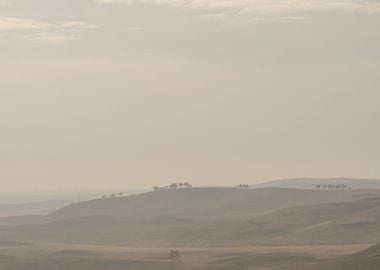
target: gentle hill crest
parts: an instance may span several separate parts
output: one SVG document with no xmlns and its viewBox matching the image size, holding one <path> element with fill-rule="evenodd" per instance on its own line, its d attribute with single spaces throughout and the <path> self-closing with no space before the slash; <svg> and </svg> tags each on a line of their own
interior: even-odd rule
<svg viewBox="0 0 380 270">
<path fill-rule="evenodd" d="M 84 202 L 65 207 L 46 216 L 34 217 L 30 221 L 17 219 L 8 224 L 4 219 L 0 221 L 3 227 L 2 240 L 33 240 L 98 244 L 120 244 L 142 246 L 213 246 L 267 244 L 352 243 L 371 243 L 375 239 L 380 238 L 378 227 L 380 223 L 380 189 L 366 190 L 348 190 L 340 191 L 267 188 L 255 189 L 220 188 L 190 188 L 158 191 L 127 197 L 101 199 Z"/>
<path fill-rule="evenodd" d="M 245 189 L 231 188 L 192 188 L 190 189 L 178 189 L 144 193 L 133 196 L 93 200 L 70 205 L 53 212 L 47 217 L 54 218 L 70 218 L 82 216 L 100 215 L 121 216 L 135 217 L 163 215 L 188 216 L 205 216 L 205 217 L 222 215 L 237 212 L 239 215 L 245 211 L 252 215 L 261 214 L 265 214 L 286 208 L 292 207 L 333 203 L 349 201 L 380 195 L 380 190 L 367 190 L 335 191 L 286 189 L 276 188 Z"/>
</svg>

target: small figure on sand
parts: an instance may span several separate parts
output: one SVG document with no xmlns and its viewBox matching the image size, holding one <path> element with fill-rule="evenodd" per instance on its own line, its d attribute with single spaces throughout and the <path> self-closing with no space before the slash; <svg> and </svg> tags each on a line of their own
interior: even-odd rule
<svg viewBox="0 0 380 270">
<path fill-rule="evenodd" d="M 180 258 L 180 254 L 179 254 L 178 250 L 175 250 L 171 249 L 169 253 L 169 258 L 172 259 L 178 259 Z"/>
</svg>

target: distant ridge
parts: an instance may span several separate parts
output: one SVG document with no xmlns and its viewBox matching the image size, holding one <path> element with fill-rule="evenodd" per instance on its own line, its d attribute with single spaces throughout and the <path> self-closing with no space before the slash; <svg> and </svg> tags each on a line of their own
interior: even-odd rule
<svg viewBox="0 0 380 270">
<path fill-rule="evenodd" d="M 348 178 L 343 177 L 331 178 L 308 178 L 306 177 L 304 178 L 284 179 L 274 180 L 267 182 L 258 184 L 251 186 L 254 188 L 282 188 L 305 189 L 315 189 L 317 185 L 345 185 L 354 189 L 367 189 L 380 188 L 380 179 L 370 179 Z"/>
</svg>

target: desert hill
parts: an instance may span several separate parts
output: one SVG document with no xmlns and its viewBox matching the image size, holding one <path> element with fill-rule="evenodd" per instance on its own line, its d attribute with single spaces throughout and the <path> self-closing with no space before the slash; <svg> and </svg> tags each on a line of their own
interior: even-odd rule
<svg viewBox="0 0 380 270">
<path fill-rule="evenodd" d="M 114 244 L 145 246 L 212 246 L 268 244 L 293 244 L 372 243 L 380 239 L 380 190 L 345 190 L 339 191 L 280 189 L 276 188 L 260 189 L 208 188 L 193 188 L 152 192 L 130 197 L 99 199 L 68 206 L 46 216 L 8 219 L 0 219 L 1 239 L 6 240 L 67 242 L 76 243 Z"/>
<path fill-rule="evenodd" d="M 93 200 L 65 207 L 54 212 L 47 216 L 50 218 L 61 219 L 97 215 L 103 215 L 133 217 L 142 217 L 163 216 L 167 215 L 179 217 L 217 217 L 234 214 L 240 217 L 243 214 L 251 216 L 255 216 L 261 214 L 266 214 L 278 210 L 291 207 L 355 201 L 362 198 L 370 198 L 380 196 L 380 190 L 358 190 L 337 192 L 329 191 L 303 190 L 273 188 L 255 189 L 219 188 L 192 188 L 190 189 L 180 189 L 146 193 L 136 196 Z"/>
<path fill-rule="evenodd" d="M 380 244 L 379 244 L 365 250 L 352 255 L 348 255 L 328 260 L 320 262 L 316 262 L 297 268 L 297 270 L 342 270 L 376 270 L 380 269 Z"/>
</svg>

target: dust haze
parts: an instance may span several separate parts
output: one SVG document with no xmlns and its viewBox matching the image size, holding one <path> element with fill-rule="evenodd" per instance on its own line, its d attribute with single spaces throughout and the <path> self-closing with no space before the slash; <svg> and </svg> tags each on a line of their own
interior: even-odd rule
<svg viewBox="0 0 380 270">
<path fill-rule="evenodd" d="M 379 119 L 380 52 L 380 2 L 373 0 L 299 0 L 159 0 L 0 0 L 0 269 L 9 270 L 248 270 L 358 270 L 377 270 L 380 266 L 380 169 Z"/>
</svg>

